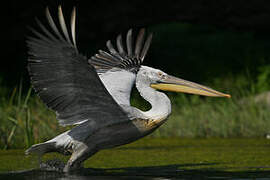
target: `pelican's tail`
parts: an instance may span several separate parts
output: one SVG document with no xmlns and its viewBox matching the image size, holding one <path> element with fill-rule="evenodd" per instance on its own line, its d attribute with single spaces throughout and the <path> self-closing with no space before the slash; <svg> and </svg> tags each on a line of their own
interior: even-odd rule
<svg viewBox="0 0 270 180">
<path fill-rule="evenodd" d="M 28 149 L 25 152 L 26 155 L 33 154 L 42 155 L 48 152 L 56 151 L 55 150 L 55 142 L 46 142 L 42 143 L 33 145 Z"/>
</svg>

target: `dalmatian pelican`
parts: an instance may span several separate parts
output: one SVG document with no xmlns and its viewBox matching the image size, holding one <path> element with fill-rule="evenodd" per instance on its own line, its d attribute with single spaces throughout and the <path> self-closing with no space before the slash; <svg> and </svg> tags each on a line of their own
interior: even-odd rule
<svg viewBox="0 0 270 180">
<path fill-rule="evenodd" d="M 36 144 L 26 150 L 26 154 L 38 154 L 39 156 L 49 152 L 57 152 L 67 155 L 71 155 L 63 170 L 65 173 L 80 168 L 83 162 L 100 150 L 114 147 L 130 143 L 151 133 L 166 121 L 171 112 L 171 103 L 169 99 L 163 91 L 170 91 L 195 94 L 206 96 L 221 97 L 230 97 L 230 95 L 222 93 L 202 85 L 192 82 L 171 76 L 158 69 L 142 65 L 150 45 L 152 38 L 152 33 L 145 38 L 146 31 L 142 28 L 139 32 L 134 42 L 132 35 L 132 30 L 128 30 L 124 43 L 120 34 L 116 39 L 117 50 L 109 39 L 106 44 L 108 51 L 99 50 L 97 54 L 89 58 L 79 53 L 76 43 L 75 33 L 76 11 L 75 6 L 71 14 L 70 29 L 67 28 L 61 6 L 58 6 L 58 23 L 55 22 L 50 13 L 48 8 L 46 8 L 47 25 L 42 24 L 38 19 L 37 22 L 41 31 L 32 30 L 34 35 L 27 38 L 27 44 L 29 49 L 28 68 L 32 85 L 39 96 L 48 107 L 55 111 L 59 124 L 62 126 L 72 125 L 73 128 L 43 143 Z M 142 97 L 151 104 L 151 110 L 143 111 L 130 105 L 130 96 L 131 90 L 134 84 Z"/>
</svg>

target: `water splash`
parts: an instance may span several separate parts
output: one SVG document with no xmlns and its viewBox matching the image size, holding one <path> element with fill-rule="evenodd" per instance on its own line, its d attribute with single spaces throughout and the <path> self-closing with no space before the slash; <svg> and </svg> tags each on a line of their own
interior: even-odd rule
<svg viewBox="0 0 270 180">
<path fill-rule="evenodd" d="M 63 172 L 63 171 L 65 164 L 64 162 L 58 159 L 50 159 L 52 160 L 48 160 L 44 162 L 40 162 L 40 169 L 43 170 L 48 171 L 52 171 Z"/>
</svg>

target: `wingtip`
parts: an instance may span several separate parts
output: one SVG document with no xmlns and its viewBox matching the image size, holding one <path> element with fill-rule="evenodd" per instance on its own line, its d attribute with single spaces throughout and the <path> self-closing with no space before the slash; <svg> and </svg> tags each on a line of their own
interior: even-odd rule
<svg viewBox="0 0 270 180">
<path fill-rule="evenodd" d="M 106 43 L 106 45 L 109 51 L 113 54 L 118 54 L 118 53 L 114 48 L 111 42 L 111 40 L 108 40 Z"/>
<path fill-rule="evenodd" d="M 49 12 L 49 7 L 47 6 L 46 5 L 45 12 Z"/>
<path fill-rule="evenodd" d="M 72 11 L 76 12 L 76 6 L 73 6 L 73 10 Z"/>
<path fill-rule="evenodd" d="M 62 8 L 60 4 L 58 7 L 58 17 L 61 28 L 66 40 L 71 44 L 72 44 L 70 38 L 69 39 L 69 34 L 66 26 L 65 19 L 63 15 Z"/>
<path fill-rule="evenodd" d="M 111 44 L 111 40 L 107 40 L 106 42 L 106 46 L 110 45 Z"/>
<path fill-rule="evenodd" d="M 153 33 L 150 33 L 147 38 L 144 45 L 142 52 L 141 51 L 140 57 L 141 61 L 143 61 L 147 53 L 149 48 L 152 41 Z"/>
<path fill-rule="evenodd" d="M 127 33 L 127 36 L 131 36 L 132 34 L 132 28 L 130 28 Z"/>
<path fill-rule="evenodd" d="M 61 5 L 59 5 L 58 8 L 58 13 L 59 19 L 64 18 L 63 15 L 63 13 Z"/>
<path fill-rule="evenodd" d="M 138 60 L 140 57 L 140 53 L 142 46 L 142 44 L 144 40 L 145 28 L 141 28 L 139 31 L 138 35 L 137 36 L 135 48 L 135 55 Z"/>
<path fill-rule="evenodd" d="M 76 18 L 76 10 L 77 12 L 75 5 L 72 9 L 71 17 L 74 18 Z"/>
<path fill-rule="evenodd" d="M 133 56 L 132 47 L 132 29 L 129 29 L 127 33 L 126 42 L 128 54 L 128 56 Z"/>
<path fill-rule="evenodd" d="M 122 41 L 122 34 L 119 34 L 117 37 L 117 41 Z"/>
<path fill-rule="evenodd" d="M 76 50 L 77 48 L 76 39 L 75 35 L 76 37 L 76 31 L 75 33 L 76 29 L 75 31 L 76 26 L 75 28 L 76 24 L 76 8 L 74 5 L 71 15 L 71 20 L 70 18 L 71 23 L 70 21 L 71 26 L 71 30 L 72 40 L 75 47 Z"/>
<path fill-rule="evenodd" d="M 62 9 L 61 5 L 58 5 L 58 11 L 61 11 L 62 13 Z"/>
<path fill-rule="evenodd" d="M 46 17 L 48 17 L 46 18 L 51 17 L 50 11 L 48 6 L 46 6 L 45 11 Z"/>
<path fill-rule="evenodd" d="M 117 48 L 119 52 L 119 54 L 125 55 L 126 54 L 123 46 L 122 34 L 119 34 L 117 37 L 117 41 L 116 39 L 117 43 Z"/>
<path fill-rule="evenodd" d="M 140 28 L 139 33 L 140 34 L 144 34 L 145 32 L 145 28 L 143 27 L 144 28 Z"/>
</svg>

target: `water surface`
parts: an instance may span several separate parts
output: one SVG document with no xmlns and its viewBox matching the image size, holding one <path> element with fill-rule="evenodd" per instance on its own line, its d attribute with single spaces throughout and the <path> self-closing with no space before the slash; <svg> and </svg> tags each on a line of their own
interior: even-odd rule
<svg viewBox="0 0 270 180">
<path fill-rule="evenodd" d="M 45 156 L 41 160 L 35 156 L 25 156 L 22 150 L 14 150 L 0 151 L 0 179 L 76 179 L 80 180 L 89 179 L 155 179 L 228 179 L 270 179 L 270 140 L 264 139 L 181 139 L 177 138 L 165 139 L 157 139 L 146 138 L 137 142 L 117 148 L 101 151 L 85 162 L 84 168 L 77 172 L 67 174 L 60 172 L 64 162 L 69 158 L 53 152 Z M 42 169 L 40 169 L 40 164 L 43 164 Z"/>
</svg>

